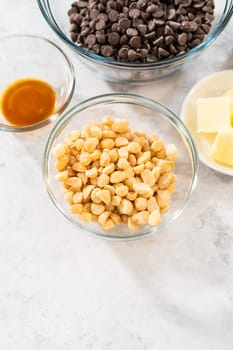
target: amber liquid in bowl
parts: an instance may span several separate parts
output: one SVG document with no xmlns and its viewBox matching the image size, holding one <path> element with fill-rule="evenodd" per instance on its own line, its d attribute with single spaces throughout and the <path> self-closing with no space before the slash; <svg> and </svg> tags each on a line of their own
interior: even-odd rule
<svg viewBox="0 0 233 350">
<path fill-rule="evenodd" d="M 24 78 L 16 81 L 8 86 L 4 91 L 1 97 L 0 105 L 2 114 L 9 123 L 20 127 L 27 126 L 38 123 L 46 119 L 53 114 L 55 108 L 56 98 L 56 94 L 53 88 L 46 82 L 38 79 L 32 78 Z"/>
</svg>

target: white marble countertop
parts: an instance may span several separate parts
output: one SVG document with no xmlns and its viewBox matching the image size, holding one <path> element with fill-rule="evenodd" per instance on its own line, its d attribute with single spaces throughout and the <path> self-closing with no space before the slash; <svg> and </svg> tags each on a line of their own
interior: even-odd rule
<svg viewBox="0 0 233 350">
<path fill-rule="evenodd" d="M 232 207 L 233 199 L 233 179 L 216 173 L 201 165 L 198 187 L 182 216 L 168 229 L 144 240 L 125 243 L 114 243 L 92 238 L 78 231 L 59 214 L 48 199 L 41 173 L 41 160 L 44 146 L 51 126 L 33 134 L 18 135 L 1 132 L 0 140 L 0 350 L 144 350 L 210 350 L 233 350 L 233 231 Z M 233 68 L 233 57 L 232 46 L 233 22 L 205 53 L 195 61 L 191 69 L 149 86 L 123 89 L 158 99 L 172 108 L 175 112 L 179 112 L 182 101 L 189 88 L 199 79 L 211 72 L 227 68 Z M 0 35 L 17 32 L 31 32 L 47 36 L 62 45 L 45 23 L 34 0 L 1 1 L 0 14 Z M 105 92 L 120 91 L 123 87 L 102 82 L 73 57 L 77 74 L 76 92 L 72 104 L 85 98 Z"/>
</svg>

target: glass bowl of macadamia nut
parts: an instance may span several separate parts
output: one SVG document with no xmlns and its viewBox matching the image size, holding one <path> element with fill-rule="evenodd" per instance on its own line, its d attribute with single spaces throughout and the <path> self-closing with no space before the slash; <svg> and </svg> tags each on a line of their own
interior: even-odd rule
<svg viewBox="0 0 233 350">
<path fill-rule="evenodd" d="M 85 232 L 102 238 L 116 240 L 129 240 L 150 235 L 168 226 L 179 216 L 188 202 L 197 182 L 199 162 L 195 145 L 189 132 L 183 123 L 174 113 L 157 101 L 137 95 L 115 93 L 93 97 L 78 104 L 61 117 L 54 127 L 48 139 L 44 155 L 43 169 L 44 179 L 50 198 L 58 210 L 79 229 Z"/>
<path fill-rule="evenodd" d="M 143 83 L 160 79 L 186 67 L 215 40 L 224 29 L 232 16 L 233 10 L 233 0 L 158 0 L 154 1 L 146 0 L 79 0 L 75 1 L 37 0 L 41 12 L 48 24 L 63 42 L 73 50 L 78 59 L 82 60 L 90 69 L 105 79 L 112 81 L 130 83 Z"/>
</svg>

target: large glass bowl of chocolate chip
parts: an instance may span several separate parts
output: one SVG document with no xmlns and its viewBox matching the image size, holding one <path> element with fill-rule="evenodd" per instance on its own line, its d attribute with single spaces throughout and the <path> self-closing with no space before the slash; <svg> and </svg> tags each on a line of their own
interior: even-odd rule
<svg viewBox="0 0 233 350">
<path fill-rule="evenodd" d="M 70 3 L 66 0 L 37 0 L 42 13 L 49 25 L 56 33 L 78 56 L 91 69 L 105 79 L 118 82 L 139 83 L 160 79 L 185 67 L 217 38 L 229 21 L 233 12 L 233 0 L 139 0 L 135 1 L 125 0 L 80 0 Z"/>
</svg>

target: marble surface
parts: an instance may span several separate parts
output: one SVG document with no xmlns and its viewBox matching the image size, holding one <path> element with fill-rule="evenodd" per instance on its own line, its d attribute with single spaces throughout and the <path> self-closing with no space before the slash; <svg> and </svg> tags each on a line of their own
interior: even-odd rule
<svg viewBox="0 0 233 350">
<path fill-rule="evenodd" d="M 78 231 L 65 221 L 49 201 L 41 176 L 41 162 L 44 145 L 52 125 L 38 132 L 21 135 L 1 132 L 0 141 L 0 344 L 0 350 L 90 350 L 183 350 L 233 350 L 233 231 L 232 207 L 233 197 L 233 179 L 216 173 L 201 165 L 198 186 L 182 216 L 168 229 L 147 239 L 126 243 L 114 243 L 92 238 Z M 100 93 L 114 91 L 134 91 L 160 100 L 178 113 L 184 97 L 190 87 L 199 79 L 211 72 L 227 68 L 233 68 L 233 54 L 231 41 L 233 34 L 233 22 L 228 27 L 213 45 L 195 62 L 190 70 L 145 87 L 130 88 L 109 84 L 98 79 L 73 57 L 77 74 L 76 92 L 71 104 Z M 0 14 L 0 36 L 16 32 L 32 32 L 47 36 L 61 44 L 45 23 L 37 7 L 36 0 L 1 1 Z"/>
</svg>

